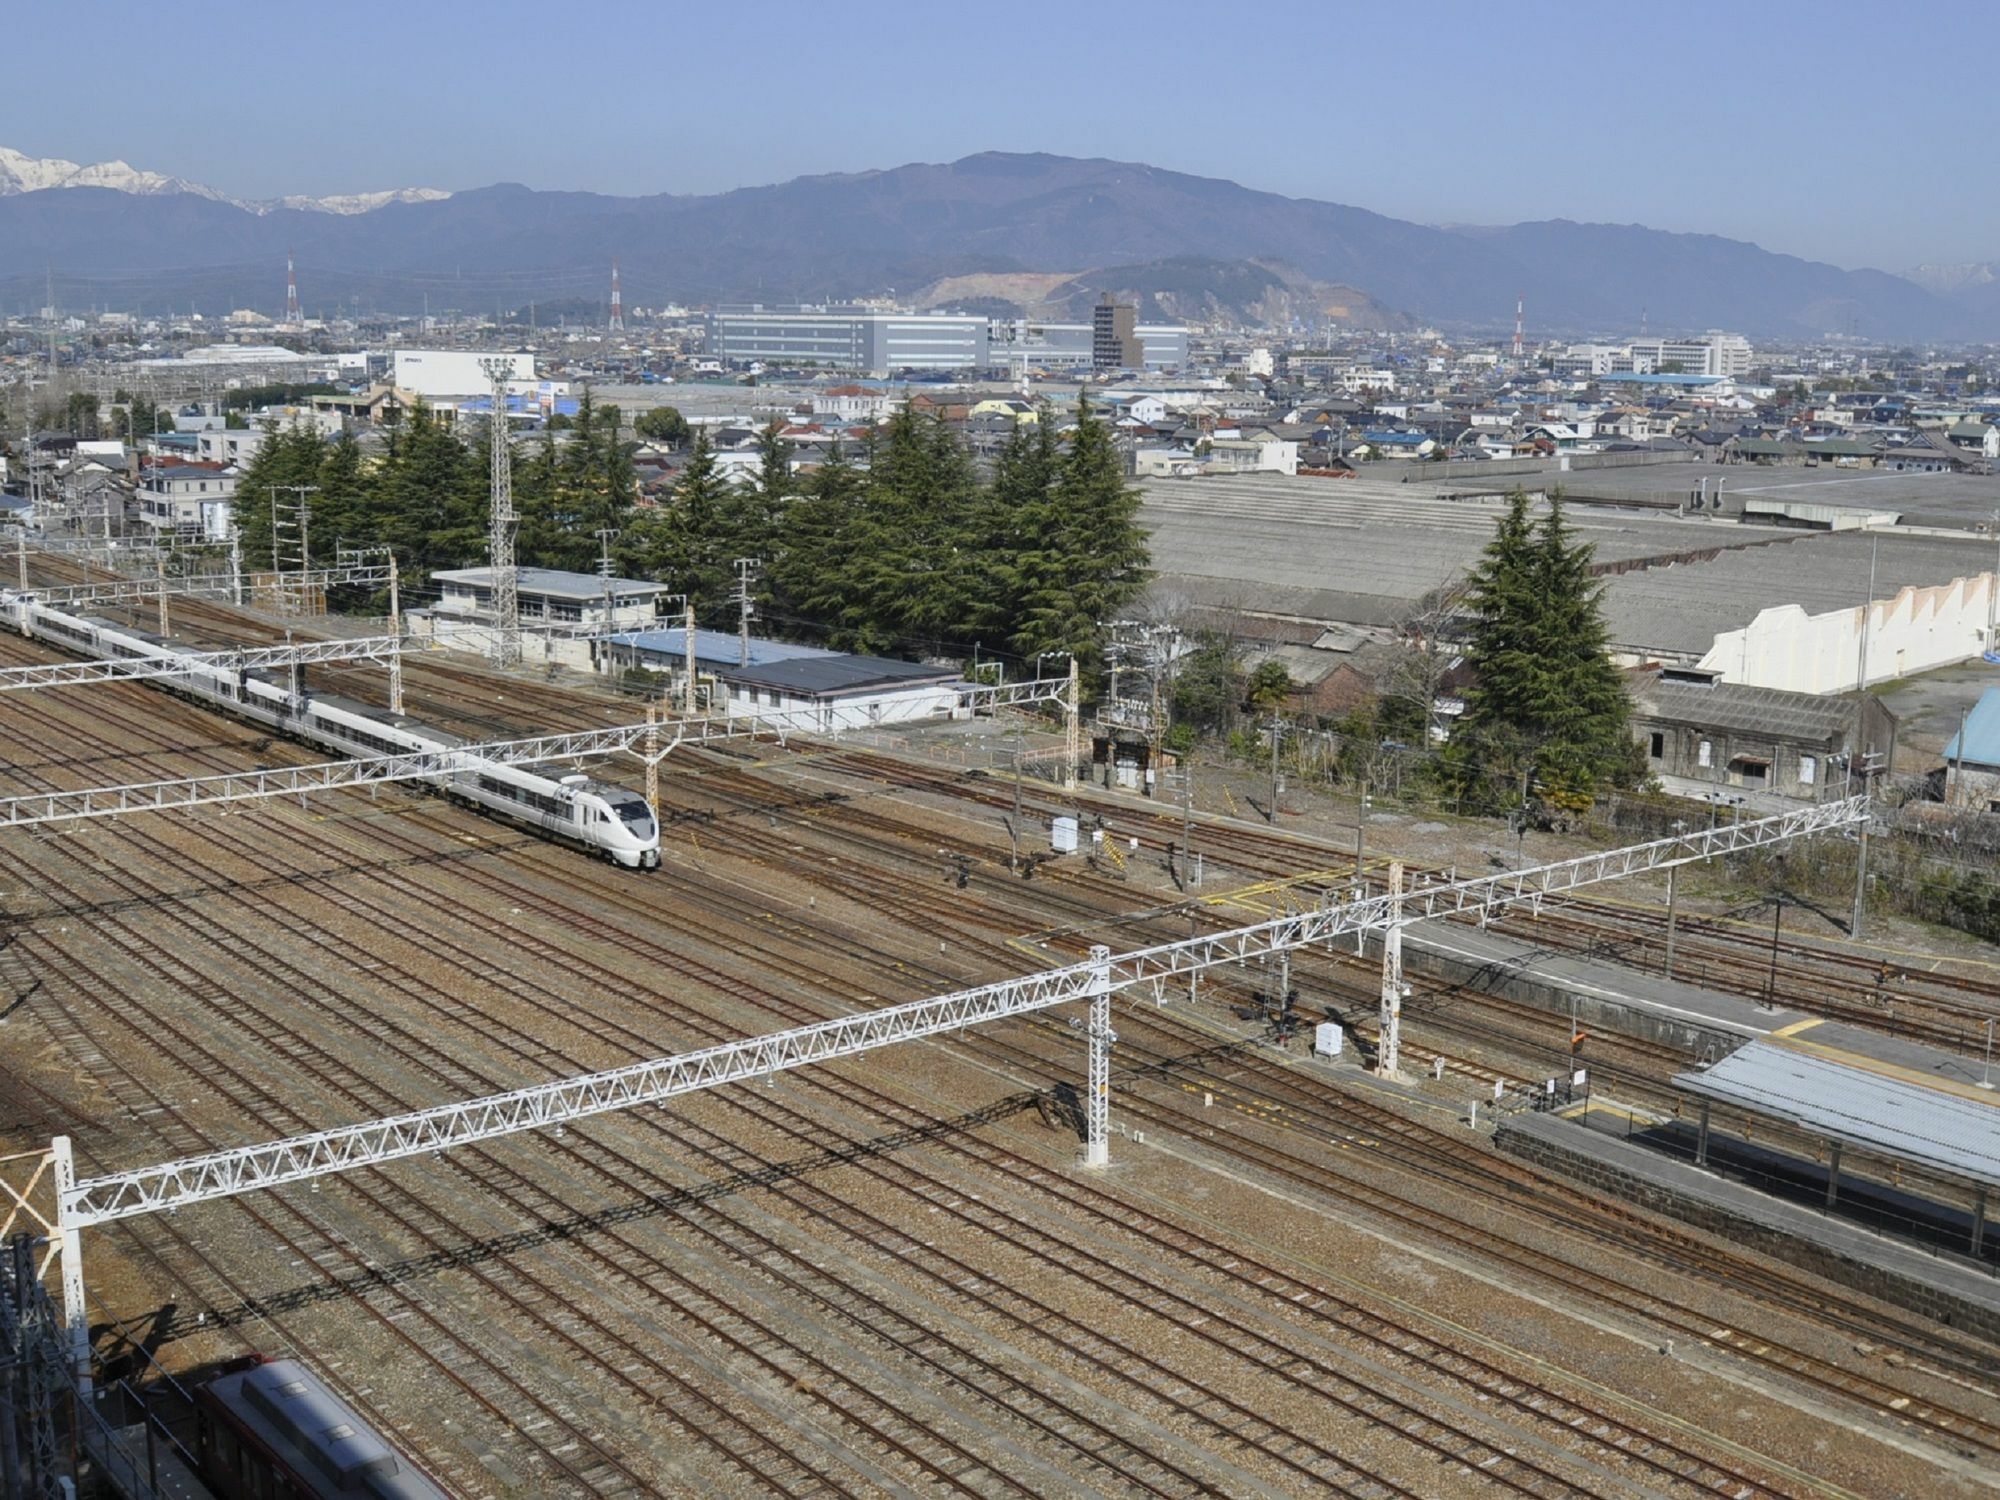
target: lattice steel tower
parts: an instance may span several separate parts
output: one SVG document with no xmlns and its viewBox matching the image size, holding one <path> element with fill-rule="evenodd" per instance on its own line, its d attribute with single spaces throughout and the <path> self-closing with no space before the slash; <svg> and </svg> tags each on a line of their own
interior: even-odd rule
<svg viewBox="0 0 2000 1500">
<path fill-rule="evenodd" d="M 515 561 L 516 520 L 511 493 L 511 456 L 507 432 L 507 386 L 515 368 L 510 358 L 482 359 L 481 367 L 491 382 L 490 446 L 491 450 L 491 495 L 489 533 L 489 559 L 491 568 L 494 635 L 490 657 L 496 666 L 517 664 L 521 656 L 517 569 Z"/>
<path fill-rule="evenodd" d="M 621 288 L 619 262 L 615 257 L 612 266 L 609 331 L 620 332 L 626 330 L 622 308 L 622 292 Z"/>
<path fill-rule="evenodd" d="M 288 326 L 297 327 L 302 326 L 303 320 L 297 290 L 293 252 L 288 248 L 287 257 L 287 285 L 285 322 Z"/>
</svg>

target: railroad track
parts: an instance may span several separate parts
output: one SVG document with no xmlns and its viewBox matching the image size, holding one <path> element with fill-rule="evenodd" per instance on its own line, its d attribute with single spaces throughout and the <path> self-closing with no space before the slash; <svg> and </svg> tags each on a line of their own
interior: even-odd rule
<svg viewBox="0 0 2000 1500">
<path fill-rule="evenodd" d="M 1797 935 L 1784 936 L 1775 999 L 1787 1008 L 1828 1015 L 1962 1051 L 1983 1034 L 1985 1018 L 2000 1013 L 2000 975 L 1987 979 L 1849 951 Z M 1657 907 L 1570 895 L 1535 918 L 1507 917 L 1491 924 L 1504 930 L 1544 937 L 1552 948 L 1618 957 L 1643 969 L 1664 960 L 1665 912 Z M 1723 917 L 1683 912 L 1677 924 L 1677 970 L 1727 992 L 1762 998 L 1769 978 L 1769 936 Z M 1197 825 L 1200 848 L 1246 873 L 1285 877 L 1320 863 L 1351 871 L 1352 855 L 1299 836 L 1206 820 Z M 969 785 L 966 772 L 910 764 L 879 752 L 855 749 L 819 759 L 827 769 L 845 768 L 910 790 L 932 792 L 997 808 L 1007 804 L 1012 791 Z M 1136 834 L 1143 850 L 1163 856 L 1181 842 L 1179 810 L 1081 791 L 1079 802 L 1115 820 L 1121 835 Z M 1406 861 L 1406 871 L 1437 877 L 1446 870 Z M 1370 863 L 1366 883 L 1377 886 L 1380 858 Z"/>
<path fill-rule="evenodd" d="M 418 814 L 418 820 L 426 820 L 428 823 L 428 814 Z M 82 900 L 79 898 L 72 898 L 72 902 L 76 902 L 76 904 L 82 904 Z M 1074 1060 L 1070 1060 L 1070 1066 L 1074 1066 Z M 1120 1206 L 1120 1211 L 1121 1213 L 1124 1206 Z M 810 1014 L 810 1012 L 806 1012 L 806 1014 Z M 740 936 L 740 934 L 737 935 Z M 821 935 L 824 936 L 824 934 Z M 1015 965 L 1018 966 L 1018 964 Z M 1043 1061 L 1046 1062 L 1046 1060 Z"/>
<path fill-rule="evenodd" d="M 356 1086 L 350 1081 L 345 1082 L 337 1078 L 329 1081 L 329 1086 L 338 1090 L 343 1088 L 353 1090 Z M 220 1064 L 220 1060 L 211 1056 L 203 1059 L 204 1063 L 203 1073 L 207 1073 Z M 362 1107 L 369 1103 L 368 1097 L 365 1093 L 353 1100 L 356 1107 Z M 81 892 L 68 892 L 68 899 L 74 904 L 81 898 Z M 275 1036 L 268 1039 L 271 1046 L 282 1046 L 282 1040 Z M 268 1101 L 256 1098 L 253 1092 L 250 1102 L 265 1106 Z M 1489 1460 L 1493 1457 L 1490 1452 L 1487 1456 Z M 221 1074 L 215 1074 L 211 1076 L 224 1076 Z M 195 1055 L 202 1055 L 197 1051 Z"/>
<path fill-rule="evenodd" d="M 260 1117 L 284 1119 L 293 1113 L 241 1072 L 233 1068 L 181 1030 L 168 1030 L 178 1049 L 202 1060 L 202 1074 L 212 1080 L 229 1076 L 234 1084 L 232 1096 L 259 1112 Z M 375 1114 L 396 1107 L 394 1101 L 379 1097 L 354 1079 L 335 1077 L 325 1068 L 317 1068 L 318 1080 L 357 1114 Z M 657 1277 L 665 1267 L 648 1261 L 635 1245 L 619 1244 L 615 1255 L 610 1251 L 598 1251 L 600 1273 L 626 1281 L 634 1276 Z M 1158 1460 L 1139 1454 L 1111 1433 L 1091 1432 L 1088 1446 L 1072 1436 L 1068 1441 L 1095 1471 L 1105 1468 L 1105 1451 L 1117 1451 L 1121 1447 L 1134 1454 L 1134 1461 L 1158 1468 Z M 617 1161 L 611 1170 L 599 1169 L 609 1182 L 652 1186 L 665 1193 L 671 1186 L 647 1173 L 637 1162 L 628 1158 Z M 969 1469 L 983 1470 L 991 1482 L 1002 1488 L 1018 1488 L 988 1466 L 962 1453 L 960 1462 L 951 1472 L 932 1465 L 933 1478 L 958 1486 Z M 1188 1476 L 1185 1484 L 1165 1485 L 1145 1482 L 1143 1471 L 1115 1472 L 1116 1483 L 1135 1486 L 1144 1492 L 1191 1493 L 1200 1491 L 1204 1485 Z M 389 1210 L 403 1227 L 414 1232 L 433 1254 L 443 1253 L 439 1228 L 414 1222 L 409 1205 Z M 462 1068 L 453 1065 L 440 1079 L 457 1092 L 492 1090 L 513 1081 L 499 1078 L 475 1079 L 464 1076 Z M 273 1053 L 286 1052 L 296 1063 L 299 1049 L 290 1044 L 291 1032 L 267 1020 L 257 1039 Z M 491 1289 L 518 1308 L 539 1299 L 551 1289 L 538 1283 L 532 1294 L 513 1292 L 482 1277 Z M 559 1211 L 560 1205 L 552 1198 L 541 1202 L 516 1199 L 517 1206 L 534 1221 Z M 453 1159 L 477 1161 L 479 1181 L 492 1192 L 497 1165 L 490 1160 L 479 1160 L 479 1153 L 468 1153 L 466 1157 Z M 1089 1425 L 1053 1407 L 1044 1419 L 1053 1435 L 1057 1430 L 1053 1423 L 1061 1422 L 1072 1432 Z M 985 1363 L 969 1350 L 961 1349 L 954 1354 L 960 1362 L 957 1380 L 970 1384 L 966 1369 L 978 1369 Z M 826 1401 L 828 1389 L 841 1383 L 835 1372 L 823 1366 L 818 1373 L 820 1383 L 813 1386 L 816 1400 Z M 1319 1458 L 1336 1474 L 1359 1475 L 1358 1471 L 1330 1451 L 1322 1451 Z M 911 1449 L 914 1441 L 926 1441 L 934 1445 L 938 1440 L 928 1432 L 912 1432 L 903 1448 Z M 1372 1482 L 1354 1493 L 1408 1493 L 1393 1487 L 1374 1486 Z M 190 1139 L 175 1142 L 175 1149 L 208 1149 L 205 1141 Z M 282 983 L 295 986 L 306 977 L 288 970 L 278 975 Z M 1251 1420 L 1256 1413 L 1242 1406 L 1235 1413 L 1238 1420 Z M 1325 1481 L 1328 1471 L 1310 1473 L 1302 1470 L 1300 1476 Z M 480 956 L 467 949 L 462 952 L 467 963 L 477 963 Z M 370 914 L 379 920 L 392 919 L 393 914 L 381 909 Z M 593 1341 L 610 1333 L 600 1325 L 592 1330 Z M 719 1332 L 716 1322 L 705 1318 L 701 1323 L 712 1332 Z M 368 1202 L 379 1211 L 387 1205 L 371 1195 Z M 878 1324 L 883 1313 L 878 1309 L 871 1313 L 871 1321 Z M 778 1248 L 768 1243 L 761 1253 L 767 1256 Z M 712 1316 L 717 1320 L 726 1315 L 726 1309 L 718 1308 Z M 567 1156 L 578 1156 L 577 1149 L 561 1148 Z M 161 973 L 155 976 L 167 982 L 177 976 Z M 169 1026 L 165 1019 L 153 1017 L 153 1024 Z M 380 1040 L 379 1023 L 369 1033 Z M 561 1003 L 559 997 L 546 998 L 551 1006 Z M 786 1378 L 796 1380 L 799 1372 L 793 1371 Z M 619 1348 L 614 1338 L 610 1346 L 615 1353 Z M 66 892 L 73 902 L 79 893 Z M 290 1128 L 307 1128 L 300 1121 Z M 991 1381 L 991 1368 L 987 1366 L 987 1381 Z M 780 1488 L 793 1489 L 796 1485 L 784 1485 Z M 847 1293 L 850 1304 L 855 1294 Z M 164 967 L 155 959 L 154 967 Z M 504 1183 L 506 1173 L 499 1172 Z M 934 1364 L 940 1356 L 932 1355 Z M 635 1036 L 630 1041 L 644 1040 Z"/>
</svg>

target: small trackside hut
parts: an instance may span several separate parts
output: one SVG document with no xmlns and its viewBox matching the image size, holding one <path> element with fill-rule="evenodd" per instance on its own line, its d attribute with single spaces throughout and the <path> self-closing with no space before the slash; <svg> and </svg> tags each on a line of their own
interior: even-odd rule
<svg viewBox="0 0 2000 1500">
<path fill-rule="evenodd" d="M 959 713 L 964 677 L 959 667 L 836 652 L 810 646 L 751 638 L 746 646 L 738 634 L 701 630 L 694 631 L 695 670 L 707 704 L 713 712 L 767 713 L 796 729 L 826 732 L 950 718 Z M 602 644 L 601 659 L 612 670 L 639 669 L 667 676 L 676 699 L 685 688 L 688 637 L 680 630 L 622 633 Z"/>
</svg>

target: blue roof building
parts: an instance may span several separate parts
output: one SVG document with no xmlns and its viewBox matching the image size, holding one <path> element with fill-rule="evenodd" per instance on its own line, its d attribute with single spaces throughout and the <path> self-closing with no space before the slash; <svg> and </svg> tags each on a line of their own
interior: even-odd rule
<svg viewBox="0 0 2000 1500">
<path fill-rule="evenodd" d="M 1945 747 L 1944 756 L 1947 766 L 1967 770 L 2000 773 L 2000 685 L 1987 688 L 1963 721 L 1961 729 Z"/>
<path fill-rule="evenodd" d="M 962 672 L 957 665 L 934 665 L 831 651 L 813 646 L 751 638 L 747 662 L 737 633 L 696 629 L 694 647 L 696 676 L 706 681 L 711 708 L 767 715 L 775 726 L 824 732 L 953 716 L 959 709 Z M 606 644 L 609 665 L 634 666 L 668 675 L 676 694 L 684 684 L 687 642 L 682 630 L 658 629 L 613 635 Z"/>
</svg>

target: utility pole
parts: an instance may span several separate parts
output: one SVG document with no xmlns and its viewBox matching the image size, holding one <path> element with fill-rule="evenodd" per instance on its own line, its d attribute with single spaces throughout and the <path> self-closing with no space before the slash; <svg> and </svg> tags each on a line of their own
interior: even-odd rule
<svg viewBox="0 0 2000 1500">
<path fill-rule="evenodd" d="M 611 543 L 618 534 L 617 528 L 599 528 L 595 534 L 600 543 L 600 555 L 599 570 L 603 588 L 603 603 L 604 625 L 608 632 L 614 625 L 611 581 L 612 577 Z"/>
<path fill-rule="evenodd" d="M 1280 786 L 1279 753 L 1284 726 L 1282 722 L 1274 718 L 1265 725 L 1271 739 L 1270 777 L 1270 802 L 1266 821 L 1274 825 L 1277 817 Z"/>
<path fill-rule="evenodd" d="M 489 551 L 495 631 L 490 658 L 494 665 L 504 667 L 517 664 L 521 657 L 518 582 L 515 554 L 516 520 L 511 493 L 511 455 L 507 433 L 507 386 L 515 368 L 511 358 L 490 358 L 479 362 L 490 383 L 492 407 L 490 417 L 490 482 Z"/>
<path fill-rule="evenodd" d="M 296 559 L 300 591 L 300 609 L 304 609 L 305 576 L 310 568 L 310 516 L 308 496 L 319 491 L 318 485 L 274 486 L 266 487 L 271 499 L 271 540 L 272 564 L 281 589 L 289 560 L 283 535 L 288 531 L 296 533 L 298 550 Z M 291 494 L 295 498 L 289 507 L 281 505 L 277 497 L 280 492 Z"/>
<path fill-rule="evenodd" d="M 401 650 L 402 628 L 400 609 L 399 573 L 396 558 L 392 550 L 389 559 L 389 629 L 395 641 L 391 651 L 389 670 L 389 708 L 392 713 L 401 715 L 404 711 Z"/>
<path fill-rule="evenodd" d="M 1399 1075 L 1400 1051 L 1400 1012 L 1404 992 L 1402 950 L 1402 909 L 1403 871 L 1401 862 L 1391 860 L 1388 873 L 1389 920 L 1383 931 L 1383 955 L 1376 1073 L 1380 1076 L 1393 1079 Z"/>
<path fill-rule="evenodd" d="M 1013 773 L 1013 814 L 1015 828 L 1020 828 L 1022 817 L 1022 783 L 1024 774 L 1025 740 L 1025 715 L 1017 713 L 1015 717 L 1015 749 Z"/>
<path fill-rule="evenodd" d="M 1668 868 L 1668 889 L 1667 918 L 1663 977 L 1672 979 L 1675 953 L 1677 907 L 1677 865 Z"/>
<path fill-rule="evenodd" d="M 165 573 L 165 554 L 163 549 L 155 551 L 157 599 L 157 631 L 164 639 L 169 633 L 169 612 Z"/>
<path fill-rule="evenodd" d="M 1191 885 L 1195 884 L 1191 843 L 1192 835 L 1192 802 L 1193 764 L 1191 754 L 1184 754 L 1180 760 L 1182 803 L 1182 831 L 1181 852 L 1183 879 Z"/>
<path fill-rule="evenodd" d="M 1365 830 L 1369 798 L 1369 783 L 1365 778 L 1362 783 L 1360 798 L 1357 810 L 1357 818 L 1355 852 L 1355 876 L 1357 881 L 1365 881 Z"/>
<path fill-rule="evenodd" d="M 1776 1010 L 1775 992 L 1781 936 L 1783 901 L 1782 887 L 1774 893 L 1774 923 L 1771 953 L 1764 999 L 1764 1009 Z"/>
<path fill-rule="evenodd" d="M 734 562 L 737 578 L 736 602 L 739 610 L 739 666 L 748 666 L 750 659 L 750 621 L 754 612 L 754 602 L 750 587 L 758 564 L 754 558 L 738 557 Z"/>
<path fill-rule="evenodd" d="M 26 384 L 24 395 L 24 428 L 23 457 L 27 472 L 28 497 L 31 513 L 46 530 L 47 522 L 41 511 L 40 471 L 36 456 L 32 383 L 31 378 Z"/>
<path fill-rule="evenodd" d="M 1856 880 L 1850 926 L 1850 939 L 1859 940 L 1863 937 L 1868 843 L 1868 823 L 1864 820 L 1858 827 Z M 1866 771 L 1864 767 L 1864 794 L 1866 786 Z"/>
<path fill-rule="evenodd" d="M 1996 509 L 1991 516 L 1996 538 L 1996 553 L 1995 570 L 1989 592 L 1988 622 L 1985 648 L 1988 653 L 2000 653 L 2000 509 Z"/>
<path fill-rule="evenodd" d="M 659 710 L 657 701 L 649 699 L 646 708 L 645 766 L 646 770 L 645 797 L 657 826 L 659 818 L 659 767 L 661 757 L 658 748 L 658 724 Z"/>
<path fill-rule="evenodd" d="M 684 628 L 686 667 L 684 690 L 684 710 L 687 716 L 692 717 L 697 713 L 697 683 L 696 620 L 693 602 L 690 598 L 684 601 Z"/>
<path fill-rule="evenodd" d="M 1944 800 L 1948 807 L 1952 804 L 1955 792 L 1962 791 L 1967 725 L 1970 711 L 1969 706 L 1961 710 L 1960 727 L 1954 743 L 1958 752 L 1953 762 L 1948 764 L 1945 796 Z"/>
<path fill-rule="evenodd" d="M 1850 777 L 1856 756 L 1862 757 L 1862 796 L 1869 795 L 1866 737 L 1867 672 L 1870 628 L 1876 580 L 1876 567 L 1879 554 L 1879 535 L 1872 539 L 1869 584 L 1862 611 L 1857 671 L 1856 731 L 1849 759 Z M 1858 827 L 1856 877 L 1849 937 L 1859 941 L 1863 936 L 1865 907 L 1868 824 L 1865 820 Z"/>
<path fill-rule="evenodd" d="M 1069 662 L 1068 676 L 1069 680 L 1065 709 L 1066 756 L 1064 772 L 1064 787 L 1066 792 L 1074 793 L 1077 786 L 1078 762 L 1080 758 L 1080 691 L 1079 668 L 1076 658 L 1072 655 Z"/>
</svg>

